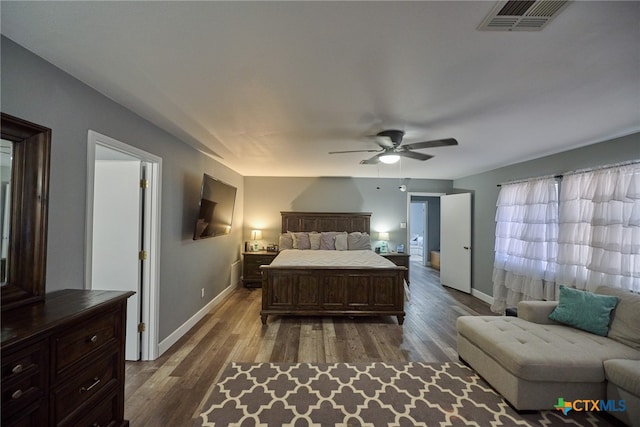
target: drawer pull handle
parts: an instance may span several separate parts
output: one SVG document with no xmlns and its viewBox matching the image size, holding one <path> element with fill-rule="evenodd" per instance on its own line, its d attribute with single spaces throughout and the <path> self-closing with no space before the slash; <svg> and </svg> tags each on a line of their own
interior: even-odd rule
<svg viewBox="0 0 640 427">
<path fill-rule="evenodd" d="M 20 389 L 19 389 L 12 393 L 11 398 L 14 400 L 20 399 L 22 397 L 23 393 L 24 392 Z"/>
<path fill-rule="evenodd" d="M 23 365 L 21 364 L 17 364 L 17 365 L 13 367 L 12 372 L 14 374 L 18 374 L 22 372 L 23 370 Z"/>
<path fill-rule="evenodd" d="M 93 336 L 88 340 L 92 343 L 96 343 L 98 341 L 98 337 L 99 336 L 95 335 Z"/>
<path fill-rule="evenodd" d="M 81 393 L 87 392 L 91 390 L 98 385 L 101 381 L 98 377 L 96 377 L 93 379 L 93 383 L 88 387 L 81 387 L 79 391 Z"/>
</svg>

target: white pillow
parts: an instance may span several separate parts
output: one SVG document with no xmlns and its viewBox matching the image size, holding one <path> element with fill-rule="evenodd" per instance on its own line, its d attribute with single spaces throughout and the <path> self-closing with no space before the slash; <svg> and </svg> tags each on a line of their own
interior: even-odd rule
<svg viewBox="0 0 640 427">
<path fill-rule="evenodd" d="M 313 250 L 318 250 L 320 249 L 321 241 L 321 234 L 316 232 L 311 232 L 307 235 L 309 236 L 310 244 L 310 249 Z"/>
<path fill-rule="evenodd" d="M 335 246 L 336 250 L 348 250 L 348 236 L 346 232 L 344 233 L 340 233 L 336 234 L 335 239 Z"/>
</svg>

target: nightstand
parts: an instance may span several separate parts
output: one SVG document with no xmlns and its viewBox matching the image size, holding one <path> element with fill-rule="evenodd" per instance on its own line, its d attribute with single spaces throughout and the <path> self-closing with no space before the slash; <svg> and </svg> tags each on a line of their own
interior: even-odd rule
<svg viewBox="0 0 640 427">
<path fill-rule="evenodd" d="M 380 253 L 380 255 L 388 259 L 398 266 L 402 266 L 407 268 L 405 275 L 405 279 L 408 285 L 409 281 L 410 274 L 410 270 L 409 272 L 410 264 L 410 254 L 404 253 L 398 253 L 392 252 L 394 253 Z"/>
<path fill-rule="evenodd" d="M 278 254 L 277 252 L 257 251 L 259 252 L 243 252 L 243 283 L 246 288 L 254 288 L 261 287 L 262 281 L 260 266 L 263 265 L 269 265 Z"/>
</svg>

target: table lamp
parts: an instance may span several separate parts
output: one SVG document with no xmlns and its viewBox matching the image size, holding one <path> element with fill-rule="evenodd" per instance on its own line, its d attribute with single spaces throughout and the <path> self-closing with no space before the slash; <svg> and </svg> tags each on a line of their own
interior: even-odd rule
<svg viewBox="0 0 640 427">
<path fill-rule="evenodd" d="M 386 253 L 387 251 L 387 242 L 389 239 L 389 233 L 387 232 L 380 232 L 379 235 L 379 239 L 381 242 L 381 253 Z"/>
<path fill-rule="evenodd" d="M 251 231 L 251 238 L 253 241 L 253 251 L 256 252 L 259 250 L 259 245 L 258 240 L 262 240 L 262 231 L 257 229 L 256 229 Z"/>
</svg>

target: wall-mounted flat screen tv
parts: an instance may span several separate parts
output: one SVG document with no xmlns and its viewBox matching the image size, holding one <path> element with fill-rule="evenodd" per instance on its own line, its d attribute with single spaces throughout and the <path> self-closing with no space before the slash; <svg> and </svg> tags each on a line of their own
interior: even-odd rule
<svg viewBox="0 0 640 427">
<path fill-rule="evenodd" d="M 236 195 L 237 189 L 230 185 L 208 175 L 204 173 L 202 184 L 198 217 L 196 222 L 193 239 L 195 240 L 229 234 L 231 230 Z"/>
</svg>

